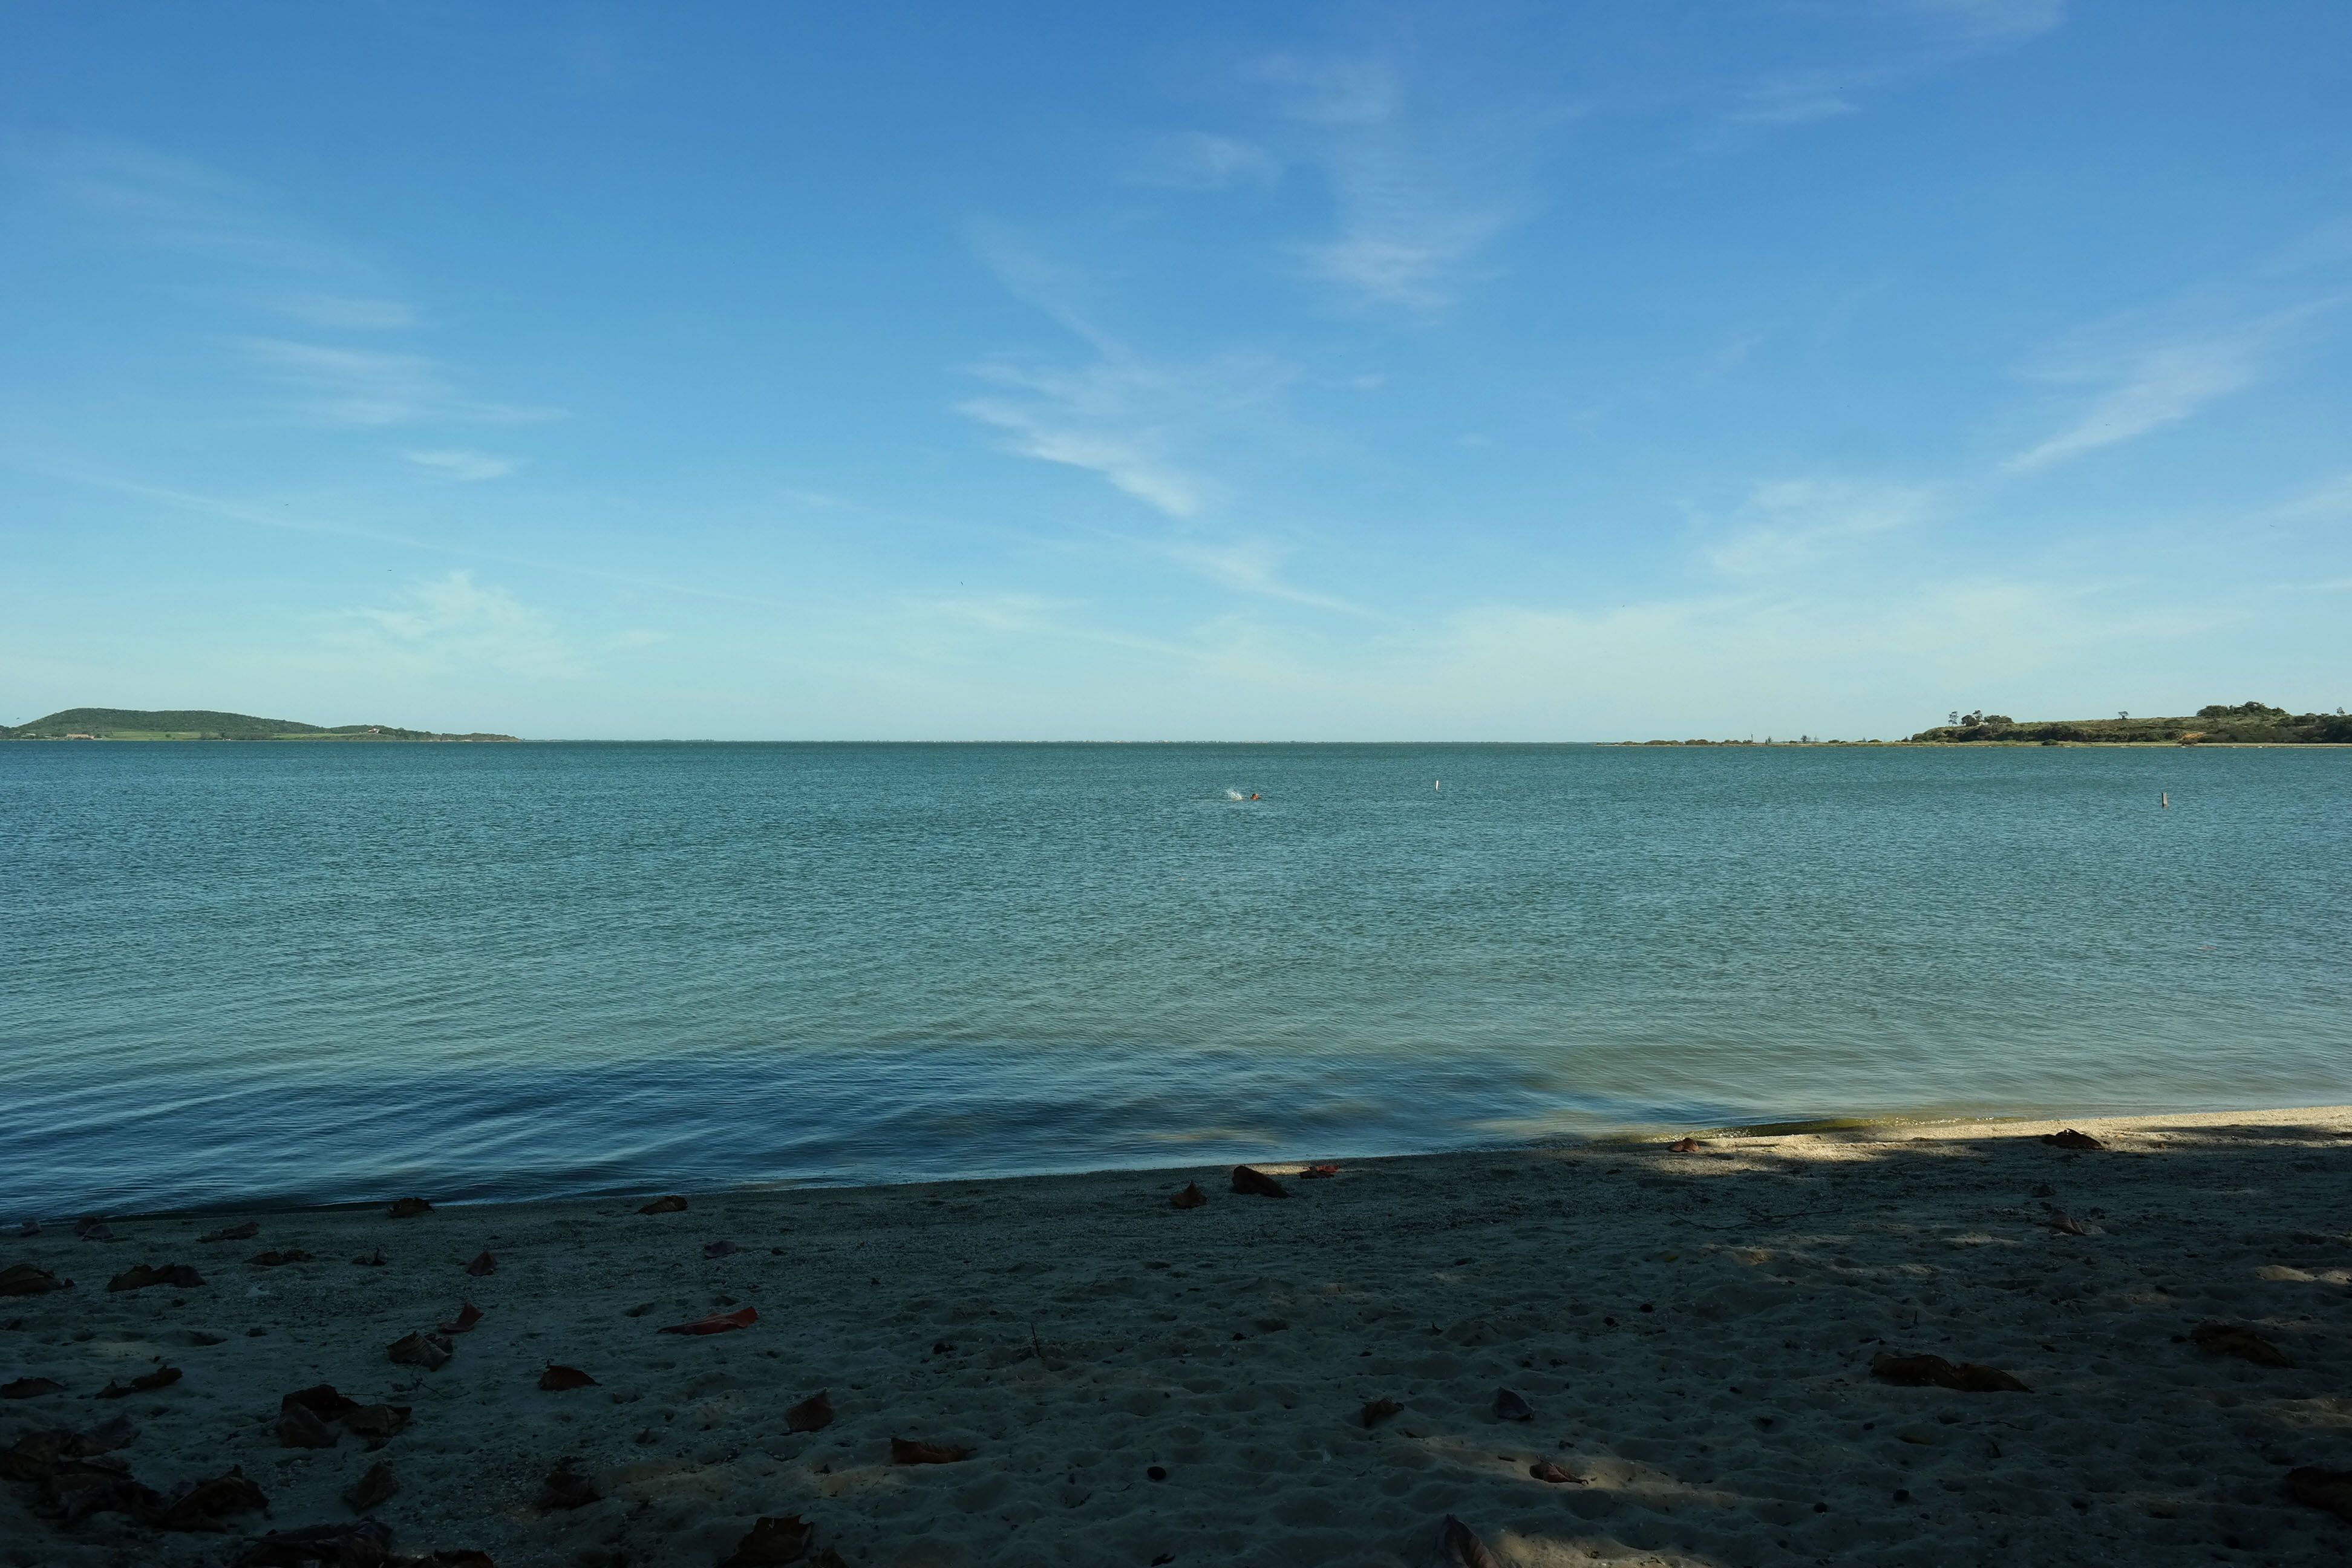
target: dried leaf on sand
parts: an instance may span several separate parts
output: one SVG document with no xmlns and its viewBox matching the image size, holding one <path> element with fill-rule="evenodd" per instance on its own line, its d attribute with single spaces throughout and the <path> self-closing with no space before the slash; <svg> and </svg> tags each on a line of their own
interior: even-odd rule
<svg viewBox="0 0 2352 1568">
<path fill-rule="evenodd" d="M 334 1447 L 340 1436 L 318 1412 L 290 1395 L 282 1403 L 280 1415 L 273 1429 L 278 1442 L 283 1447 L 310 1448 Z"/>
<path fill-rule="evenodd" d="M 299 1247 L 282 1250 L 267 1250 L 247 1259 L 248 1263 L 266 1268 L 281 1266 L 294 1263 L 312 1261 L 312 1256 Z"/>
<path fill-rule="evenodd" d="M 600 1496 L 590 1479 L 577 1471 L 572 1460 L 564 1459 L 549 1474 L 536 1500 L 536 1506 L 543 1510 L 577 1509 L 597 1501 Z"/>
<path fill-rule="evenodd" d="M 2086 1237 L 2091 1233 L 2063 1208 L 2053 1208 L 2049 1211 L 2048 1223 L 2051 1227 L 2064 1234 L 2081 1237 Z"/>
<path fill-rule="evenodd" d="M 363 1513 L 384 1501 L 400 1490 L 400 1484 L 389 1463 L 380 1462 L 371 1467 L 351 1488 L 342 1492 L 343 1500 L 356 1513 Z"/>
<path fill-rule="evenodd" d="M 749 1532 L 738 1543 L 733 1555 L 720 1561 L 719 1568 L 761 1568 L 772 1564 L 785 1564 L 802 1561 L 809 1551 L 815 1528 L 795 1514 L 781 1518 L 759 1517 Z"/>
<path fill-rule="evenodd" d="M 942 1465 L 961 1462 L 969 1458 L 972 1450 L 967 1447 L 937 1444 L 892 1436 L 890 1443 L 892 1463 L 899 1465 Z"/>
<path fill-rule="evenodd" d="M 110 1279 L 108 1289 L 110 1292 L 129 1291 L 163 1284 L 183 1289 L 201 1288 L 205 1282 L 196 1268 L 184 1264 L 154 1265 L 140 1264 Z"/>
<path fill-rule="evenodd" d="M 658 1332 L 690 1335 L 704 1335 L 729 1331 L 747 1328 L 758 1321 L 757 1310 L 746 1307 L 729 1313 L 715 1314 L 686 1323 L 665 1326 L 659 1329 Z"/>
<path fill-rule="evenodd" d="M 397 1218 L 415 1217 L 431 1212 L 433 1205 L 422 1197 L 405 1196 L 394 1201 L 387 1212 L 389 1217 Z"/>
<path fill-rule="evenodd" d="M 134 1393 L 151 1392 L 180 1382 L 183 1375 L 181 1369 L 167 1365 L 132 1378 L 125 1384 L 111 1381 L 94 1396 L 104 1399 L 121 1398 Z"/>
<path fill-rule="evenodd" d="M 21 1399 L 41 1396 L 64 1391 L 64 1384 L 45 1377 L 25 1377 L 0 1385 L 0 1398 Z"/>
<path fill-rule="evenodd" d="M 1447 1514 L 1442 1522 L 1431 1568 L 1500 1568 L 1500 1564 L 1492 1552 L 1469 1527 L 1454 1516 Z"/>
<path fill-rule="evenodd" d="M 1187 1210 L 1203 1206 L 1208 1201 L 1206 1195 L 1196 1183 L 1189 1183 L 1183 1189 L 1171 1197 L 1170 1201 L 1171 1207 L 1181 1210 Z"/>
<path fill-rule="evenodd" d="M 1364 1427 L 1370 1428 L 1400 1414 L 1403 1408 L 1401 1403 L 1391 1398 L 1383 1397 L 1367 1402 L 1361 1406 L 1360 1416 Z"/>
<path fill-rule="evenodd" d="M 1509 1388 L 1497 1388 L 1494 1395 L 1493 1407 L 1496 1416 L 1502 1420 L 1523 1422 L 1532 1420 L 1534 1414 L 1533 1408 L 1524 1397 Z"/>
<path fill-rule="evenodd" d="M 2042 1135 L 2039 1142 L 2063 1149 L 2088 1151 L 2104 1150 L 2106 1146 L 2102 1141 L 2089 1134 L 2069 1128 L 2053 1134 Z"/>
<path fill-rule="evenodd" d="M 61 1280 L 48 1271 L 26 1263 L 17 1263 L 0 1269 L 0 1297 L 21 1297 L 36 1295 L 71 1288 L 72 1280 Z"/>
<path fill-rule="evenodd" d="M 1531 1466 L 1528 1472 L 1531 1478 L 1549 1484 L 1583 1484 L 1584 1479 L 1551 1460 L 1539 1460 Z"/>
<path fill-rule="evenodd" d="M 1335 1179 L 1339 1173 L 1339 1167 L 1335 1163 L 1314 1163 L 1308 1165 L 1299 1173 L 1301 1179 Z"/>
<path fill-rule="evenodd" d="M 2329 1510 L 2352 1523 L 2352 1470 L 2331 1470 L 2315 1467 L 2299 1467 L 2289 1471 L 2284 1483 L 2289 1497 L 2299 1503 Z"/>
<path fill-rule="evenodd" d="M 389 1528 L 373 1521 L 312 1525 L 282 1531 L 274 1531 L 253 1542 L 232 1562 L 231 1568 L 305 1568 L 313 1562 L 335 1568 L 360 1568 L 394 1562 L 388 1554 L 392 1533 Z"/>
<path fill-rule="evenodd" d="M 1912 1386 L 1939 1386 L 1964 1392 L 2028 1392 L 2027 1385 L 2007 1372 L 1979 1363 L 1954 1363 L 1933 1354 L 1895 1355 L 1882 1352 L 1873 1357 L 1871 1374 L 1884 1381 Z"/>
<path fill-rule="evenodd" d="M 466 1264 L 465 1270 L 469 1276 L 484 1277 L 496 1273 L 497 1261 L 491 1253 L 486 1249 Z"/>
<path fill-rule="evenodd" d="M 445 1335 L 470 1331 L 481 1320 L 484 1315 L 480 1310 L 470 1303 L 461 1302 L 460 1310 L 452 1321 L 439 1325 L 438 1331 Z"/>
<path fill-rule="evenodd" d="M 265 1510 L 268 1504 L 263 1492 L 236 1467 L 221 1475 L 200 1480 L 175 1492 L 160 1511 L 147 1521 L 157 1528 L 178 1531 L 218 1531 L 220 1520 L 233 1513 Z"/>
<path fill-rule="evenodd" d="M 733 1255 L 740 1250 L 730 1240 L 721 1239 L 707 1244 L 702 1249 L 702 1256 L 706 1258 L 717 1258 Z"/>
<path fill-rule="evenodd" d="M 248 1221 L 238 1225 L 224 1227 L 198 1237 L 199 1243 L 204 1243 L 251 1239 L 258 1234 L 258 1222 Z"/>
<path fill-rule="evenodd" d="M 2198 1325 L 2190 1331 L 2190 1340 L 2208 1353 L 2231 1355 L 2260 1365 L 2281 1368 L 2291 1367 L 2295 1363 L 2274 1345 L 2251 1330 L 2242 1326 L 2209 1322 Z"/>
<path fill-rule="evenodd" d="M 799 1433 L 817 1431 L 831 1424 L 836 1415 L 829 1396 L 829 1391 L 820 1390 L 810 1397 L 789 1407 L 784 1414 L 789 1431 Z"/>
<path fill-rule="evenodd" d="M 357 1266 L 369 1267 L 384 1267 L 388 1262 L 380 1247 L 369 1254 L 352 1258 L 352 1263 Z"/>
<path fill-rule="evenodd" d="M 1700 1152 L 1706 1145 L 1694 1136 L 1686 1135 L 1665 1145 L 1667 1152 L 1685 1154 Z"/>
<path fill-rule="evenodd" d="M 394 1363 L 422 1366 L 428 1371 L 436 1370 L 450 1360 L 453 1349 L 446 1337 L 436 1332 L 415 1332 L 404 1337 L 388 1347 L 387 1356 Z"/>
<path fill-rule="evenodd" d="M 342 1420 L 347 1429 L 365 1440 L 371 1449 L 382 1447 L 386 1440 L 408 1425 L 412 1415 L 411 1406 L 381 1405 L 357 1405 L 344 1414 Z"/>
<path fill-rule="evenodd" d="M 641 1215 L 660 1215 L 686 1211 L 688 1206 L 688 1200 L 682 1195 L 671 1194 L 657 1198 L 641 1206 L 637 1212 Z"/>
<path fill-rule="evenodd" d="M 1232 1190 L 1238 1194 L 1285 1199 L 1288 1195 L 1286 1190 L 1273 1177 L 1251 1166 L 1236 1165 L 1231 1173 Z"/>
<path fill-rule="evenodd" d="M 579 1369 L 550 1363 L 543 1371 L 537 1384 L 543 1391 L 559 1392 L 596 1385 L 596 1379 Z"/>
</svg>

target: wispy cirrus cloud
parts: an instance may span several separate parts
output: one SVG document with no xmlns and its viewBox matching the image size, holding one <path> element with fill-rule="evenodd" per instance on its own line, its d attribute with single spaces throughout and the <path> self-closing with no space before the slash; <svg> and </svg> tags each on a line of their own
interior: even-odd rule
<svg viewBox="0 0 2352 1568">
<path fill-rule="evenodd" d="M 1234 592 L 1341 614 L 1370 617 L 1376 613 L 1342 598 L 1303 587 L 1286 580 L 1282 570 L 1293 551 L 1270 539 L 1244 538 L 1217 542 L 1181 541 L 1160 545 L 1160 552 Z"/>
<path fill-rule="evenodd" d="M 310 326 L 332 330 L 393 332 L 417 326 L 420 314 L 414 306 L 402 300 L 325 294 L 289 295 L 271 301 L 277 310 Z"/>
<path fill-rule="evenodd" d="M 275 380 L 305 394 L 298 405 L 307 416 L 322 424 L 348 426 L 389 426 L 426 423 L 529 423 L 563 417 L 563 410 L 499 404 L 468 397 L 451 385 L 440 362 L 426 354 L 354 348 L 270 338 L 249 338 L 242 345 L 249 360 Z"/>
<path fill-rule="evenodd" d="M 329 628 L 329 642 L 374 659 L 422 672 L 469 674 L 492 671 L 532 680 L 578 678 L 589 672 L 586 660 L 544 612 L 527 605 L 503 587 L 477 582 L 472 571 L 459 570 L 414 584 L 389 605 L 360 607 L 344 612 Z"/>
<path fill-rule="evenodd" d="M 1802 66 L 1772 69 L 1733 88 L 1718 119 L 1731 135 L 1709 134 L 1703 141 L 1736 146 L 1740 132 L 1822 122 L 1863 112 L 1871 94 L 1996 50 L 2020 47 L 2062 25 L 2066 16 L 2066 0 L 1861 0 L 1860 4 L 1822 8 L 1822 15 L 1838 23 L 1837 39 L 1819 51 L 1834 57 Z"/>
<path fill-rule="evenodd" d="M 462 482 L 479 482 L 509 476 L 521 468 L 521 460 L 466 449 L 429 449 L 404 451 L 404 460 L 441 478 Z"/>
<path fill-rule="evenodd" d="M 2002 467 L 2014 473 L 2039 470 L 2189 418 L 2210 403 L 2252 385 L 2261 371 L 2262 333 L 2244 333 L 2194 341 L 2155 344 L 2129 352 L 2113 361 L 2084 360 L 2046 368 L 2043 379 L 2061 382 L 2110 381 L 2072 424 L 2008 459 Z"/>
<path fill-rule="evenodd" d="M 1189 519 L 1203 511 L 1218 490 L 1193 455 L 1223 424 L 1263 402 L 1292 376 L 1288 367 L 1259 354 L 1236 352 L 1189 362 L 1156 359 L 1136 352 L 1097 325 L 1084 304 L 1087 282 L 1076 271 L 1046 261 L 1003 230 L 991 228 L 977 237 L 975 250 L 1009 289 L 1035 306 L 1091 349 L 1093 358 L 1073 365 L 1028 355 L 1000 355 L 967 368 L 994 391 L 957 403 L 958 412 L 1004 435 L 1007 448 L 1022 456 L 1094 472 L 1119 490 L 1171 519 Z"/>
<path fill-rule="evenodd" d="M 1815 477 L 1756 484 L 1738 509 L 1732 528 L 1703 548 L 1703 558 L 1717 570 L 1735 576 L 1758 577 L 1798 567 L 1812 567 L 1850 553 L 1878 538 L 1915 527 L 1932 515 L 1937 497 L 1930 487 Z"/>
<path fill-rule="evenodd" d="M 1191 130 L 1157 138 L 1129 177 L 1136 184 L 1186 190 L 1213 191 L 1244 185 L 1269 185 L 1280 179 L 1282 163 L 1262 145 L 1243 139 Z"/>
<path fill-rule="evenodd" d="M 1502 174 L 1519 138 L 1501 124 L 1440 124 L 1410 113 L 1403 80 L 1394 68 L 1376 59 L 1274 61 L 1265 71 L 1285 90 L 1288 118 L 1302 127 L 1330 186 L 1335 227 L 1328 237 L 1301 243 L 1295 249 L 1307 277 L 1335 287 L 1349 303 L 1434 313 L 1454 302 L 1483 251 L 1523 216 L 1527 204 L 1507 189 L 1515 183 Z"/>
</svg>

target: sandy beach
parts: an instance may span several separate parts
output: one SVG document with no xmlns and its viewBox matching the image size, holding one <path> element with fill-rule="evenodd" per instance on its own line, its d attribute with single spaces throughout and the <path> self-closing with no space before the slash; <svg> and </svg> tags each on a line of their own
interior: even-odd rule
<svg viewBox="0 0 2352 1568">
<path fill-rule="evenodd" d="M 866 1568 L 965 1564 L 1425 1564 L 1452 1514 L 1504 1564 L 2337 1563 L 2352 1538 L 2308 1469 L 2352 1469 L 2352 1107 L 2071 1122 L 2105 1147 L 2066 1148 L 2034 1122 L 1719 1136 L 1681 1153 L 1662 1141 L 1344 1163 L 1330 1176 L 1270 1164 L 1284 1197 L 1235 1193 L 1230 1167 L 864 1189 L 687 1194 L 684 1209 L 641 1214 L 647 1199 L 113 1218 L 96 1240 L 65 1219 L 0 1241 L 0 1279 L 74 1285 L 2 1300 L 0 1533 L 8 1564 L 231 1563 L 269 1531 L 331 1530 L 247 1559 L 358 1563 L 471 1551 L 513 1565 L 831 1562 Z M 1890 1381 L 1941 1356 L 1965 1388 Z M 688 1335 L 662 1328 L 755 1315 L 748 1326 Z M 377 1466 L 380 1502 L 344 1498 Z"/>
</svg>

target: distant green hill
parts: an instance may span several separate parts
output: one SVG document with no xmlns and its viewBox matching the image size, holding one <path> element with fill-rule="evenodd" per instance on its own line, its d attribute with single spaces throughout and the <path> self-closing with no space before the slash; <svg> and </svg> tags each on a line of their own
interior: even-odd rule
<svg viewBox="0 0 2352 1568">
<path fill-rule="evenodd" d="M 2208 705 L 2193 716 L 2017 722 L 2004 715 L 1977 712 L 1961 716 L 1958 722 L 1927 730 L 1910 738 L 1919 742 L 2262 744 L 2352 743 L 2352 718 L 2342 713 L 2291 715 L 2284 710 L 2251 701 L 2236 705 Z"/>
<path fill-rule="evenodd" d="M 81 707 L 57 712 L 18 727 L 0 726 L 0 740 L 62 740 L 81 738 L 101 740 L 365 741 L 449 742 L 456 741 L 512 741 L 513 736 L 484 733 L 446 734 L 380 725 L 351 725 L 329 728 L 295 721 L 208 710 L 131 710 Z"/>
</svg>

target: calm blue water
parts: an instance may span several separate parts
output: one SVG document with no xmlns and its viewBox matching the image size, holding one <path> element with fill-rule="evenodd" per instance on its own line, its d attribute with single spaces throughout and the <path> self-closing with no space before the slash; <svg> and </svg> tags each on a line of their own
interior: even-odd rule
<svg viewBox="0 0 2352 1568">
<path fill-rule="evenodd" d="M 245 1201 L 502 1197 L 1425 1151 L 1601 1131 L 1842 1114 L 2187 1109 L 2352 1101 L 2352 753 L 2326 751 L 1722 751 L 1443 746 L 143 745 L 0 744 L 0 1213 L 60 1214 Z"/>
</svg>

